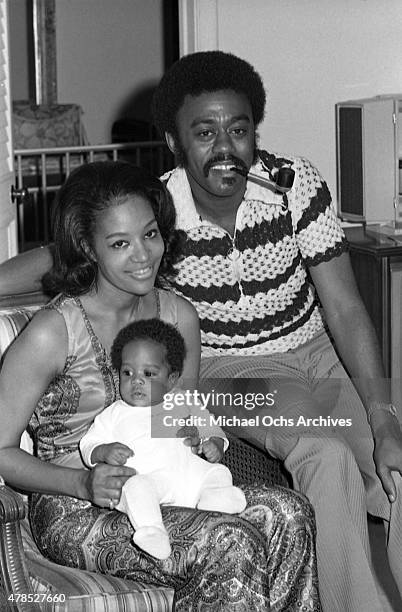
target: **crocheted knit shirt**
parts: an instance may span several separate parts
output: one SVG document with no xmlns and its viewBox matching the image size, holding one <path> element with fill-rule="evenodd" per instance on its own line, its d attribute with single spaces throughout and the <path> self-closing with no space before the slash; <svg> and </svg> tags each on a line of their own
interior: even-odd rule
<svg viewBox="0 0 402 612">
<path fill-rule="evenodd" d="M 244 197 L 237 211 L 234 236 L 219 226 L 201 218 L 195 206 L 184 168 L 179 167 L 162 177 L 173 197 L 177 215 L 177 227 L 187 233 L 183 259 L 178 265 L 179 274 L 172 282 L 173 289 L 194 304 L 200 318 L 203 357 L 220 354 L 245 355 L 269 354 L 291 350 L 306 342 L 324 327 L 314 289 L 309 279 L 308 268 L 339 255 L 347 249 L 346 239 L 335 213 L 328 188 L 317 170 L 307 159 L 278 156 L 260 150 L 258 162 L 252 167 L 251 172 L 273 179 L 276 170 L 283 165 L 290 166 L 296 171 L 293 188 L 286 194 L 281 194 L 248 180 Z"/>
</svg>

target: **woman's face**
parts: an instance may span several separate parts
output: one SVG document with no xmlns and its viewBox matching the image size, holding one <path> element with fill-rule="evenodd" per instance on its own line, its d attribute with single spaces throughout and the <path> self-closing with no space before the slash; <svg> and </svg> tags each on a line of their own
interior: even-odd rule
<svg viewBox="0 0 402 612">
<path fill-rule="evenodd" d="M 134 295 L 145 295 L 153 288 L 160 263 L 164 250 L 164 244 L 151 206 L 145 198 L 139 195 L 129 196 L 120 203 L 111 206 L 100 214 L 97 220 L 93 239 L 95 255 L 98 266 L 97 286 L 99 291 L 103 289 L 116 289 Z"/>
</svg>

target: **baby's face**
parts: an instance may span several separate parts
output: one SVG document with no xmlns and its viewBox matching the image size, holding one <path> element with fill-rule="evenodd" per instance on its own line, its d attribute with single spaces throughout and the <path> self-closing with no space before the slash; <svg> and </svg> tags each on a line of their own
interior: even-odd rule
<svg viewBox="0 0 402 612">
<path fill-rule="evenodd" d="M 176 377 L 169 373 L 169 368 L 166 359 L 166 350 L 164 346 L 150 340 L 134 340 L 125 345 L 122 352 L 122 363 L 120 371 L 120 395 L 125 402 L 134 406 L 146 406 L 162 403 L 164 394 L 173 388 Z"/>
</svg>

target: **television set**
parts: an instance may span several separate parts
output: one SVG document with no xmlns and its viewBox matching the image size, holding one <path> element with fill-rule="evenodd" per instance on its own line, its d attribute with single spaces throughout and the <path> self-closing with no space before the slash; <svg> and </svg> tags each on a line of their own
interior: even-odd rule
<svg viewBox="0 0 402 612">
<path fill-rule="evenodd" d="M 336 103 L 337 189 L 339 217 L 343 220 L 387 227 L 390 232 L 402 233 L 402 184 L 400 179 L 402 160 L 402 94 L 398 95 L 384 95 L 363 99 Z"/>
</svg>

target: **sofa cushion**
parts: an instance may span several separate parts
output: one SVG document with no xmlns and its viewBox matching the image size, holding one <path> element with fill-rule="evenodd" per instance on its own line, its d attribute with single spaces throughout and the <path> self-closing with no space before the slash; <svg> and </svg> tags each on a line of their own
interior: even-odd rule
<svg viewBox="0 0 402 612">
<path fill-rule="evenodd" d="M 47 559 L 40 553 L 32 537 L 27 517 L 21 523 L 21 531 L 26 563 L 32 586 L 32 592 L 37 595 L 43 597 L 42 610 L 56 612 L 118 612 L 122 611 L 139 612 L 167 612 L 172 610 L 173 604 L 174 591 L 169 588 L 160 587 L 79 569 L 58 565 Z"/>
</svg>

